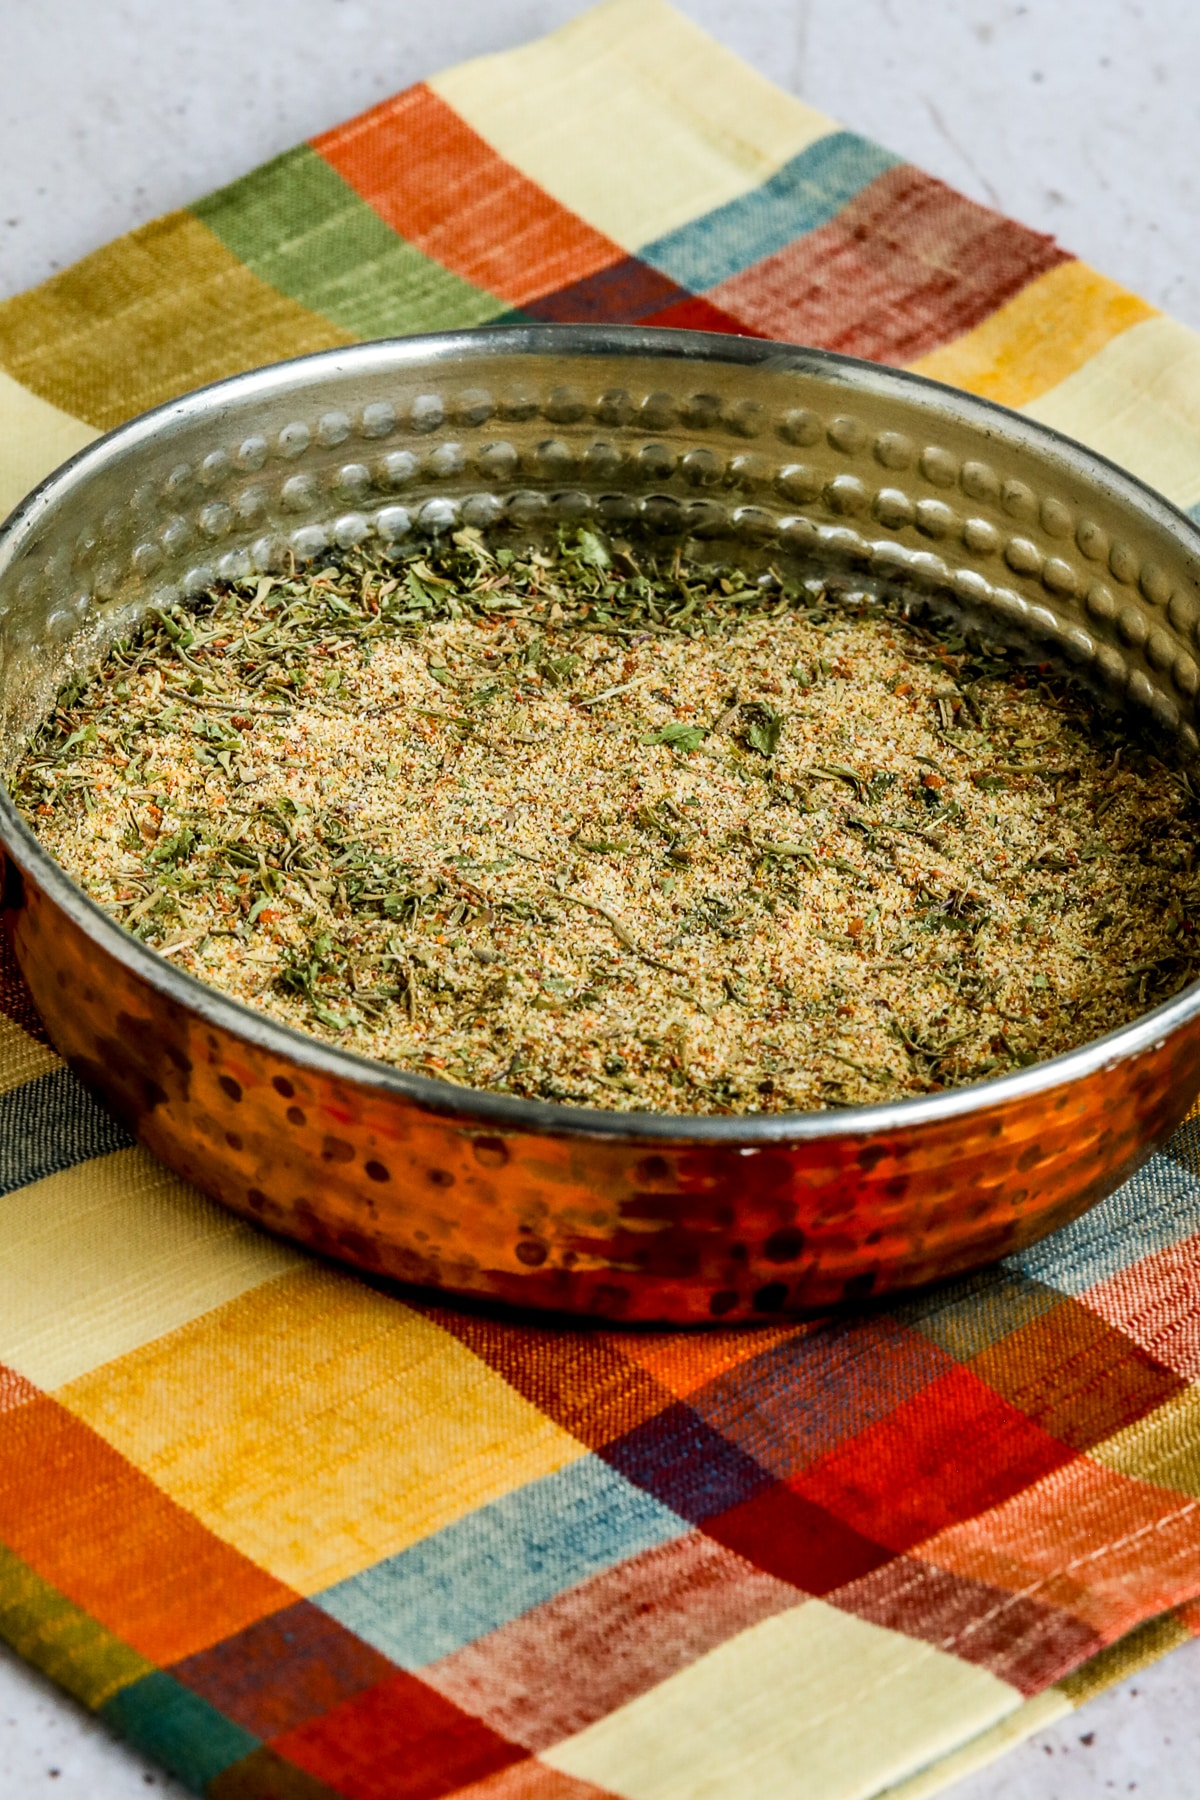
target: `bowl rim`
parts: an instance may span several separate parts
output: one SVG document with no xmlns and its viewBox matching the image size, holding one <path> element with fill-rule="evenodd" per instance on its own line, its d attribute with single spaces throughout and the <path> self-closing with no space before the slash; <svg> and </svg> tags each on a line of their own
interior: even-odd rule
<svg viewBox="0 0 1200 1800">
<path fill-rule="evenodd" d="M 727 1146 L 749 1156 L 774 1144 L 895 1134 L 907 1128 L 957 1121 L 1086 1079 L 1161 1045 L 1200 1012 L 1200 978 L 1149 1012 L 1071 1051 L 1005 1075 L 924 1096 L 810 1111 L 715 1114 L 611 1110 L 508 1095 L 416 1074 L 340 1047 L 271 1018 L 189 974 L 123 928 L 65 872 L 25 822 L 0 778 L 0 847 L 86 937 L 162 997 L 229 1035 L 315 1075 L 396 1099 L 475 1128 L 500 1128 L 545 1136 Z M 166 401 L 101 435 L 45 476 L 0 524 L 0 573 L 61 491 L 85 481 L 131 445 L 151 438 L 167 423 L 209 413 L 217 397 L 239 400 L 275 392 L 311 369 L 381 373 L 482 356 L 604 356 L 720 363 L 819 376 L 844 389 L 913 399 L 932 415 L 987 430 L 999 417 L 1014 445 L 1055 449 L 1082 478 L 1105 484 L 1156 522 L 1200 562 L 1200 525 L 1133 474 L 1055 428 L 922 375 L 808 346 L 662 327 L 542 324 L 482 327 L 375 340 L 301 355 L 229 376 Z"/>
</svg>

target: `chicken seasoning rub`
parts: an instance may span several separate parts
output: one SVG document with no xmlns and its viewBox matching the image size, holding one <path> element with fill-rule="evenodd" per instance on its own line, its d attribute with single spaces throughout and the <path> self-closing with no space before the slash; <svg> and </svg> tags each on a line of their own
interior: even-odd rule
<svg viewBox="0 0 1200 1800">
<path fill-rule="evenodd" d="M 50 852 L 115 919 L 195 976 L 279 1020 L 361 1054 L 460 1084 L 588 1106 L 680 1112 L 772 1112 L 875 1102 L 973 1082 L 1073 1048 L 1135 1017 L 1191 979 L 1200 888 L 1191 867 L 1197 812 L 1193 789 L 1059 677 L 880 601 L 828 596 L 822 587 L 663 560 L 580 530 L 540 553 L 498 548 L 469 531 L 396 562 L 354 555 L 307 572 L 216 589 L 176 616 L 156 615 L 90 679 L 65 690 L 26 753 L 14 785 L 19 806 Z"/>
</svg>

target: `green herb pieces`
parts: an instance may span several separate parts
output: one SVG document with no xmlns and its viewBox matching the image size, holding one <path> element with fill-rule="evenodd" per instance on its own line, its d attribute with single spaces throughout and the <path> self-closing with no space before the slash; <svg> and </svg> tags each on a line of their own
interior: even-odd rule
<svg viewBox="0 0 1200 1800">
<path fill-rule="evenodd" d="M 361 552 L 210 591 L 177 614 L 156 614 L 90 678 L 71 682 L 28 747 L 14 790 L 25 817 L 67 868 L 126 928 L 184 969 L 270 1016 L 346 1047 L 451 1082 L 574 1104 L 684 1112 L 791 1110 L 865 1102 L 984 1079 L 1086 1041 L 1178 990 L 1200 963 L 1194 786 L 1101 716 L 1067 680 L 931 623 L 906 604 L 831 592 L 781 573 L 707 568 L 584 528 L 534 547 L 465 530 L 382 558 Z"/>
<path fill-rule="evenodd" d="M 778 749 L 784 726 L 784 718 L 764 702 L 757 702 L 747 709 L 748 721 L 746 728 L 746 738 L 749 746 L 765 757 L 772 757 Z"/>
<path fill-rule="evenodd" d="M 699 748 L 708 734 L 706 728 L 698 726 L 672 723 L 640 739 L 643 744 L 664 744 L 683 753 L 691 752 Z"/>
</svg>

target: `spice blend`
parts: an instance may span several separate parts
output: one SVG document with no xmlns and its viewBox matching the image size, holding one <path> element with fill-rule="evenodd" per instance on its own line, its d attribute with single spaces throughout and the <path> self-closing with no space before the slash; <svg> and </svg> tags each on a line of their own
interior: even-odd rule
<svg viewBox="0 0 1200 1800">
<path fill-rule="evenodd" d="M 460 1084 L 587 1106 L 679 1112 L 776 1112 L 875 1102 L 969 1083 L 1071 1049 L 1128 1021 L 1191 979 L 1200 883 L 1192 868 L 1198 806 L 1187 774 L 1166 767 L 1064 679 L 891 602 L 829 593 L 820 585 L 693 566 L 579 531 L 540 551 L 499 547 L 471 531 L 389 561 L 357 553 L 306 571 L 215 589 L 175 616 L 155 615 L 90 678 L 66 689 L 27 749 L 14 786 L 19 807 L 51 853 L 116 920 L 194 975 L 268 1015 L 361 1054 Z"/>
</svg>

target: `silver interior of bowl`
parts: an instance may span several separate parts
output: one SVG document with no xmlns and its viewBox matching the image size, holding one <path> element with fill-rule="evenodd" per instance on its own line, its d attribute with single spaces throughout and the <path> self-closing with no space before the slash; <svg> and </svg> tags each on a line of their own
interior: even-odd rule
<svg viewBox="0 0 1200 1800">
<path fill-rule="evenodd" d="M 218 580 L 240 580 L 362 543 L 389 552 L 464 524 L 531 537 L 590 520 L 612 532 L 684 540 L 693 555 L 840 579 L 858 588 L 915 592 L 1047 660 L 1065 661 L 1117 704 L 1130 706 L 1188 757 L 1198 751 L 1200 533 L 1184 516 L 1105 461 L 1019 416 L 915 377 L 811 350 L 693 333 L 535 326 L 392 341 L 339 350 L 253 372 L 163 406 L 90 447 L 17 509 L 0 545 L 0 756 L 6 769 L 65 678 L 90 666 L 151 607 L 167 609 Z"/>
<path fill-rule="evenodd" d="M 8 770 L 65 679 L 89 669 L 152 608 L 167 610 L 220 580 L 242 580 L 359 544 L 390 554 L 466 524 L 528 540 L 589 520 L 617 535 L 648 533 L 701 559 L 796 573 L 854 590 L 916 597 L 1044 660 L 1064 663 L 1186 761 L 1198 754 L 1200 531 L 1188 518 L 1106 460 L 1020 416 L 919 378 L 818 351 L 697 333 L 625 328 L 521 327 L 388 341 L 320 354 L 233 378 L 163 406 L 91 445 L 29 495 L 0 531 L 0 760 Z M 198 983 L 122 931 L 40 849 L 0 787 L 0 834 L 65 910 L 121 960 L 192 1009 L 306 1060 L 443 1107 L 445 1084 L 368 1061 L 283 1026 Z M 1161 1041 L 1200 1008 L 1198 984 L 1138 1020 L 1079 1050 L 972 1088 L 852 1110 L 862 1130 L 960 1113 L 1110 1066 Z M 480 1092 L 470 1097 L 478 1115 L 609 1135 L 679 1136 L 678 1117 L 601 1112 Z M 843 1129 L 832 1112 L 686 1120 L 688 1138 L 823 1136 Z"/>
</svg>

